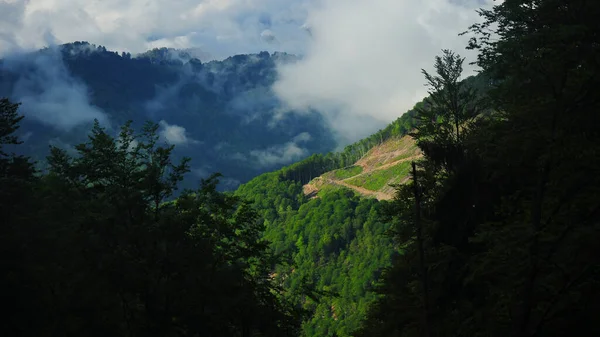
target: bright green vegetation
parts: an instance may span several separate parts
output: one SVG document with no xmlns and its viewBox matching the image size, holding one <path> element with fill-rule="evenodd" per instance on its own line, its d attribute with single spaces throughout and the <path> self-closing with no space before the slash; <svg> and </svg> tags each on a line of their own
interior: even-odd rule
<svg viewBox="0 0 600 337">
<path fill-rule="evenodd" d="M 366 173 L 358 177 L 346 181 L 350 184 L 368 189 L 377 192 L 396 179 L 400 179 L 408 176 L 411 163 L 410 161 L 406 161 L 391 167 Z"/>
<path fill-rule="evenodd" d="M 379 212 L 382 204 L 372 199 L 362 199 L 350 190 L 337 187 L 320 191 L 319 198 L 307 200 L 302 193 L 302 186 L 296 182 L 283 179 L 279 171 L 259 176 L 238 189 L 236 194 L 253 202 L 265 222 L 265 239 L 269 240 L 274 253 L 285 257 L 286 263 L 275 267 L 276 279 L 284 288 L 290 297 L 311 313 L 303 325 L 302 336 L 348 336 L 359 327 L 366 314 L 368 306 L 377 298 L 373 291 L 374 283 L 382 269 L 390 265 L 393 250 L 390 238 L 384 234 L 389 226 L 379 220 Z M 294 294 L 309 290 L 312 295 L 299 297 Z"/>
<path fill-rule="evenodd" d="M 362 173 L 363 169 L 361 166 L 352 166 L 350 167 L 337 170 L 334 171 L 334 176 L 338 179 L 346 179 L 357 175 L 361 173 Z"/>
<path fill-rule="evenodd" d="M 338 185 L 332 184 L 323 184 L 323 185 L 319 187 L 319 192 L 318 190 L 317 196 L 322 197 L 327 194 L 331 192 L 343 189 L 347 190 L 346 188 Z"/>
</svg>

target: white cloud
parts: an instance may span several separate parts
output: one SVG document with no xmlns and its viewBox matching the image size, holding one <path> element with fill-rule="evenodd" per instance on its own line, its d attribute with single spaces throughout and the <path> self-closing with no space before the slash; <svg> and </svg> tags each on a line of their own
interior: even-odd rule
<svg viewBox="0 0 600 337">
<path fill-rule="evenodd" d="M 177 48 L 200 47 L 209 52 L 215 57 L 222 58 L 238 53 L 257 52 L 269 48 L 271 40 L 262 33 L 269 29 L 273 36 L 286 36 L 278 47 L 300 53 L 307 36 L 299 27 L 306 16 L 306 1 L 298 0 L 285 1 L 275 0 L 106 0 L 99 1 L 81 0 L 0 0 L 0 55 L 16 48 L 38 48 L 48 45 L 50 35 L 59 43 L 64 43 L 83 40 L 102 45 L 112 50 L 136 53 L 155 47 L 173 47 Z"/>
<path fill-rule="evenodd" d="M 311 135 L 307 132 L 302 132 L 294 137 L 293 140 L 294 143 L 305 142 L 309 141 L 312 139 Z"/>
<path fill-rule="evenodd" d="M 280 81 L 273 87 L 278 96 L 294 109 L 303 110 L 314 108 L 327 112 L 326 117 L 343 142 L 353 141 L 372 133 L 378 123 L 366 117 L 374 117 L 385 124 L 398 117 L 426 95 L 421 68 L 431 70 L 435 56 L 441 54 L 441 49 L 451 49 L 468 58 L 466 63 L 474 60 L 474 54 L 465 50 L 468 37 L 458 37 L 459 33 L 478 20 L 476 9 L 482 6 L 481 0 L 419 0 L 326 0 L 311 10 L 303 27 L 310 30 L 312 37 L 304 59 L 297 63 L 280 67 Z"/>
<path fill-rule="evenodd" d="M 189 137 L 185 128 L 181 126 L 168 124 L 166 121 L 162 120 L 158 123 L 161 128 L 159 132 L 159 136 L 163 139 L 169 144 L 174 145 L 178 145 L 199 144 L 200 142 Z"/>
<path fill-rule="evenodd" d="M 309 154 L 308 150 L 302 147 L 301 144 L 308 141 L 312 138 L 309 133 L 303 132 L 294 137 L 292 140 L 284 144 L 268 147 L 270 148 L 259 150 L 252 150 L 249 155 L 253 157 L 259 167 L 265 167 L 283 164 L 287 164 L 300 159 Z"/>
</svg>

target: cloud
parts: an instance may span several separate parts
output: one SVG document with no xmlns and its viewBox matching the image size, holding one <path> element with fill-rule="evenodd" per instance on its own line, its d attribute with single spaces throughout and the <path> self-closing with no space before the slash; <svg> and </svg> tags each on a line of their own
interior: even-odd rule
<svg viewBox="0 0 600 337">
<path fill-rule="evenodd" d="M 253 157 L 259 167 L 266 167 L 283 164 L 287 164 L 300 159 L 308 155 L 309 151 L 300 144 L 311 140 L 310 134 L 306 132 L 303 132 L 294 137 L 291 141 L 284 144 L 272 146 L 266 149 L 260 150 L 254 150 L 250 151 L 250 156 Z"/>
<path fill-rule="evenodd" d="M 342 144 L 364 137 L 401 115 L 426 94 L 420 68 L 431 70 L 434 58 L 444 48 L 452 49 L 473 60 L 474 54 L 464 50 L 467 38 L 456 35 L 480 19 L 474 9 L 491 6 L 492 0 L 193 0 L 106 0 L 100 1 L 78 0 L 0 0 L 0 57 L 16 50 L 33 49 L 52 44 L 86 40 L 112 50 L 139 53 L 155 47 L 169 47 L 202 51 L 203 59 L 221 59 L 235 54 L 246 53 L 283 51 L 305 56 L 299 63 L 279 67 L 279 80 L 273 89 L 289 108 L 300 111 L 312 108 L 326 113 L 326 118 Z"/>
<path fill-rule="evenodd" d="M 60 43 L 85 40 L 105 46 L 109 49 L 134 53 L 143 52 L 154 47 L 167 47 L 184 48 L 199 47 L 209 52 L 216 58 L 224 58 L 233 54 L 257 52 L 263 49 L 269 49 L 269 39 L 263 40 L 261 33 L 267 29 L 286 38 L 279 46 L 288 51 L 301 52 L 307 37 L 306 33 L 299 29 L 306 15 L 308 1 L 298 0 L 285 1 L 277 0 L 116 0 L 91 1 L 87 0 L 0 0 L 0 55 L 14 48 L 34 49 L 47 45 L 48 36 L 52 36 Z"/>
<path fill-rule="evenodd" d="M 172 145 L 180 145 L 199 144 L 200 142 L 189 137 L 185 128 L 181 126 L 168 124 L 166 121 L 162 120 L 158 123 L 161 128 L 158 135 L 168 143 Z"/>
<path fill-rule="evenodd" d="M 10 93 L 10 97 L 17 102 L 21 102 L 24 115 L 57 129 L 67 131 L 79 125 L 91 122 L 95 119 L 99 120 L 102 125 L 109 126 L 109 119 L 102 110 L 90 104 L 88 89 L 84 84 L 71 77 L 62 59 L 61 52 L 56 48 L 50 48 L 41 52 L 32 54 L 14 54 L 4 59 L 0 67 L 0 72 L 11 73 L 16 76 L 16 81 Z"/>
<path fill-rule="evenodd" d="M 460 33 L 479 20 L 475 10 L 486 4 L 480 0 L 370 0 L 325 0 L 310 10 L 303 28 L 309 30 L 312 37 L 303 59 L 295 64 L 284 65 L 279 68 L 280 79 L 274 86 L 274 91 L 290 108 L 298 110 L 316 109 L 325 112 L 330 125 L 336 130 L 341 141 L 347 143 L 361 138 L 373 132 L 377 126 L 386 124 L 398 117 L 426 95 L 421 68 L 432 70 L 435 55 L 441 54 L 441 49 L 451 49 L 468 58 L 467 63 L 474 60 L 475 54 L 465 50 L 468 37 L 458 37 Z M 468 75 L 473 70 L 465 64 Z"/>
</svg>

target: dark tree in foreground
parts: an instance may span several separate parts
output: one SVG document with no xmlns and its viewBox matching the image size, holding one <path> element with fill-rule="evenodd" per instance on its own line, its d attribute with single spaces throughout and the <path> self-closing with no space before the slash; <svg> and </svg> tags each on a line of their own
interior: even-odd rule
<svg viewBox="0 0 600 337">
<path fill-rule="evenodd" d="M 428 220 L 425 235 L 429 294 L 431 299 L 429 322 L 430 336 L 560 336 L 575 335 L 592 336 L 600 334 L 596 319 L 600 301 L 600 220 L 600 133 L 598 129 L 600 105 L 599 32 L 600 1 L 506 0 L 490 10 L 479 11 L 485 22 L 471 27 L 471 47 L 479 51 L 478 64 L 495 83 L 488 96 L 494 112 L 486 116 L 480 115 L 462 129 L 446 122 L 451 119 L 426 114 L 436 112 L 435 105 L 426 106 L 416 138 L 426 136 L 425 158 L 419 184 L 423 191 L 423 218 Z M 383 296 L 372 310 L 359 336 L 424 336 L 420 316 L 414 313 L 421 305 L 418 264 L 411 211 L 406 205 L 414 202 L 407 188 L 400 188 L 398 198 L 406 203 L 393 203 L 390 213 L 397 226 L 397 238 L 406 243 L 404 254 L 387 273 L 380 290 Z M 451 81 L 440 87 L 442 96 L 453 91 Z M 460 139 L 460 152 L 446 146 L 453 139 Z M 460 158 L 459 165 L 448 165 L 446 158 Z M 427 172 L 435 173 L 432 180 L 427 180 Z"/>
<path fill-rule="evenodd" d="M 198 191 L 186 191 L 178 199 L 170 200 L 188 167 L 186 159 L 177 165 L 170 161 L 171 148 L 158 145 L 157 126 L 148 123 L 141 134 L 135 134 L 128 124 L 123 127 L 118 137 L 114 138 L 96 123 L 87 143 L 76 146 L 78 154 L 73 157 L 54 147 L 48 159 L 49 173 L 36 179 L 31 171 L 17 170 L 28 179 L 15 180 L 16 157 L 2 158 L 3 182 L 13 180 L 14 189 L 2 191 L 2 224 L 3 272 L 3 295 L 7 295 L 7 301 L 3 301 L 11 325 L 7 326 L 10 335 L 21 336 L 244 336 L 270 336 L 295 335 L 298 321 L 293 310 L 283 301 L 268 276 L 271 259 L 261 238 L 262 225 L 250 205 L 237 197 L 215 191 L 219 176 L 203 181 Z M 16 143 L 10 136 L 17 126 L 16 106 L 6 103 L 2 112 L 3 140 Z"/>
</svg>

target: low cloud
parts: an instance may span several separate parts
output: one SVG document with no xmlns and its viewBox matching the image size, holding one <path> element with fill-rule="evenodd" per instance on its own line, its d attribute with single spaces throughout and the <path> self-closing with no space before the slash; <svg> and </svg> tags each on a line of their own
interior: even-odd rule
<svg viewBox="0 0 600 337">
<path fill-rule="evenodd" d="M 85 85 L 72 77 L 64 64 L 60 50 L 56 48 L 50 48 L 41 52 L 30 54 L 14 54 L 4 59 L 0 67 L 0 72 L 17 76 L 9 96 L 14 100 L 22 103 L 22 111 L 26 116 L 58 129 L 67 131 L 79 125 L 91 122 L 96 119 L 105 126 L 109 124 L 108 118 L 102 110 L 90 104 L 89 92 Z"/>
<path fill-rule="evenodd" d="M 294 137 L 291 141 L 284 144 L 272 146 L 266 149 L 260 150 L 254 150 L 250 152 L 250 155 L 255 161 L 259 167 L 267 167 L 276 165 L 287 164 L 300 159 L 309 154 L 309 151 L 300 145 L 312 139 L 309 133 L 304 132 Z"/>
<path fill-rule="evenodd" d="M 174 145 L 180 145 L 199 144 L 200 142 L 189 137 L 185 128 L 181 126 L 168 124 L 166 121 L 162 120 L 159 123 L 160 128 L 159 132 L 159 136 L 165 141 L 169 144 Z"/>
<path fill-rule="evenodd" d="M 279 66 L 280 79 L 274 86 L 274 91 L 290 108 L 302 111 L 316 109 L 325 112 L 330 125 L 336 130 L 341 141 L 347 143 L 363 137 L 373 132 L 377 127 L 388 123 L 401 115 L 426 95 L 425 81 L 420 70 L 433 68 L 434 56 L 441 54 L 441 49 L 452 49 L 467 57 L 467 63 L 475 58 L 474 53 L 465 50 L 468 38 L 457 35 L 479 19 L 475 9 L 488 5 L 492 0 L 371 0 L 325 0 L 310 10 L 304 28 L 310 31 L 312 37 L 305 56 L 300 62 Z M 472 74 L 472 68 L 465 64 L 467 70 L 465 74 Z"/>
</svg>

